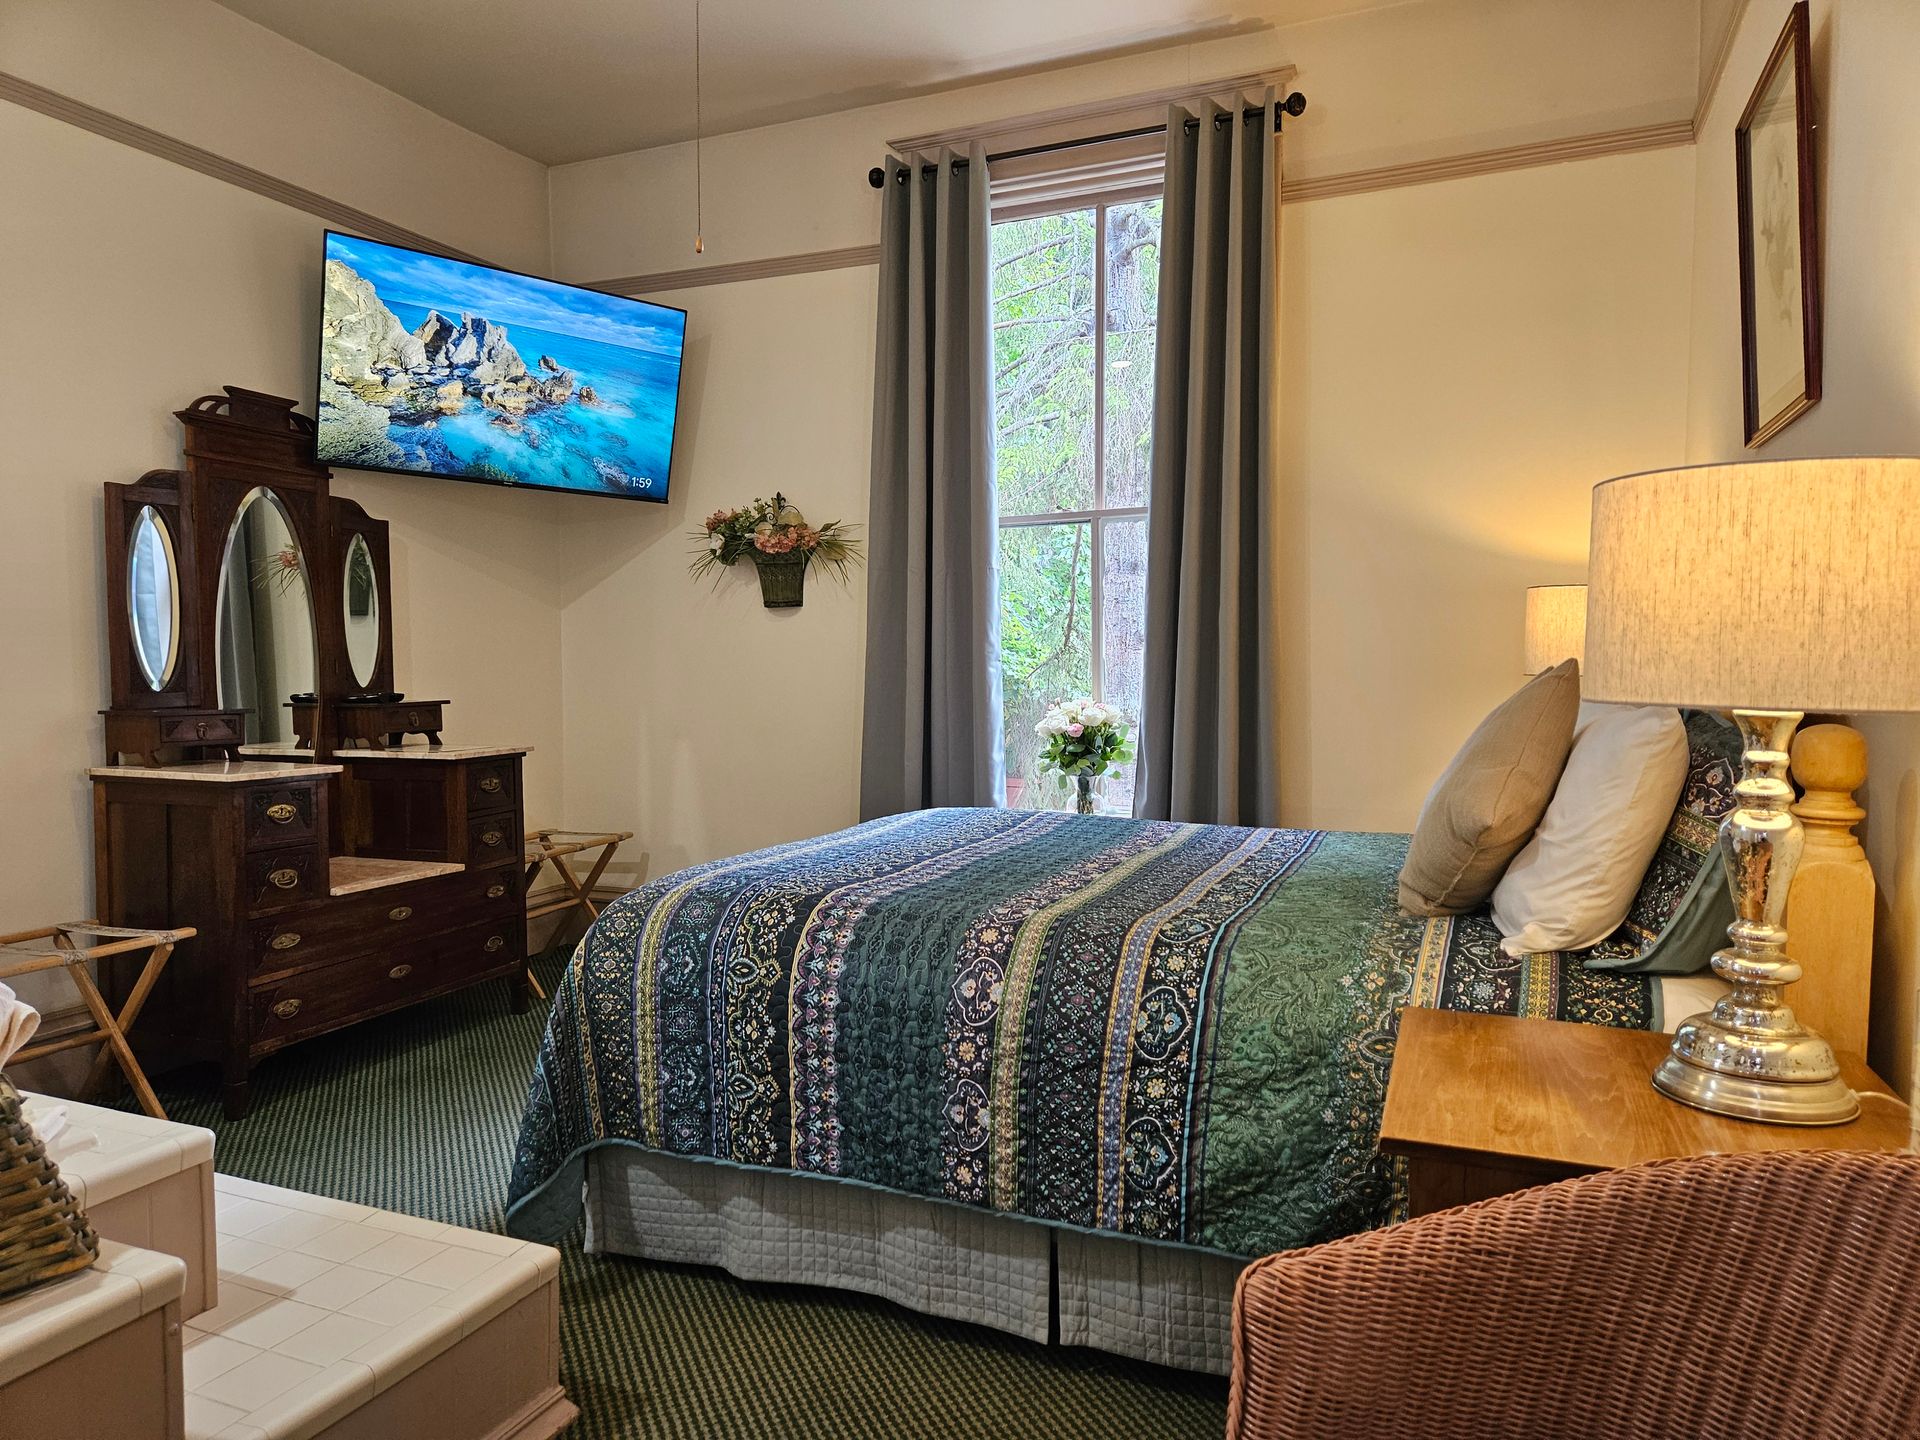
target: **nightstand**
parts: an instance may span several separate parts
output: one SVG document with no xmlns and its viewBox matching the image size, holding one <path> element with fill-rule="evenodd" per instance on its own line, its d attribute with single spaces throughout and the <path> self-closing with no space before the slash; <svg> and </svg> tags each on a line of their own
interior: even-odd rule
<svg viewBox="0 0 1920 1440">
<path fill-rule="evenodd" d="M 1410 1008 L 1402 1011 L 1379 1142 L 1382 1152 L 1407 1158 L 1411 1214 L 1418 1215 L 1576 1175 L 1686 1155 L 1804 1149 L 1900 1151 L 1910 1143 L 1909 1109 L 1856 1056 L 1840 1055 L 1843 1077 L 1862 1097 L 1862 1114 L 1849 1124 L 1826 1127 L 1775 1126 L 1715 1116 L 1669 1100 L 1651 1087 L 1650 1074 L 1670 1043 L 1666 1034 L 1544 1020 Z"/>
</svg>

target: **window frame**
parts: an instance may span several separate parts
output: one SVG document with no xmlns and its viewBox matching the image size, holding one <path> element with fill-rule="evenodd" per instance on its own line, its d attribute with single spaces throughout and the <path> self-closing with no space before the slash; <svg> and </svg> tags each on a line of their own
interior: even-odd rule
<svg viewBox="0 0 1920 1440">
<path fill-rule="evenodd" d="M 994 207 L 989 225 L 1092 209 L 1094 213 L 1093 358 L 1093 504 L 1091 508 L 996 516 L 996 570 L 1000 531 L 1033 526 L 1084 524 L 1088 525 L 1090 578 L 1089 645 L 1089 683 L 1093 697 L 1105 700 L 1105 531 L 1109 524 L 1137 520 L 1151 528 L 1151 474 L 1146 504 L 1110 507 L 1106 505 L 1107 402 L 1107 328 L 1109 211 L 1113 208 L 1163 197 L 1164 187 L 1157 175 L 1151 183 L 1131 182 L 1047 200 Z M 1130 716 L 1136 740 L 1142 717 Z M 1155 353 L 1159 350 L 1156 322 Z"/>
</svg>

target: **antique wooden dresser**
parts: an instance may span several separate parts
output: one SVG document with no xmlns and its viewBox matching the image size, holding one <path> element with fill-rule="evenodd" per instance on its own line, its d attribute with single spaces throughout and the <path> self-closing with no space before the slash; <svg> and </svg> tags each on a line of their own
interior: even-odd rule
<svg viewBox="0 0 1920 1440">
<path fill-rule="evenodd" d="M 178 413 L 186 430 L 184 468 L 106 487 L 108 621 L 114 701 L 107 714 L 109 764 L 92 770 L 98 910 L 108 924 L 195 927 L 142 1007 L 130 1039 L 150 1072 L 203 1061 L 220 1065 L 228 1114 L 247 1112 L 251 1068 L 286 1045 L 464 986 L 503 980 L 502 1001 L 528 1004 L 522 858 L 522 759 L 528 747 L 392 743 L 361 750 L 341 735 L 368 733 L 356 707 L 384 716 L 395 703 L 387 528 L 355 504 L 329 495 L 330 472 L 312 462 L 312 424 L 289 401 L 232 388 Z M 107 975 L 118 1004 L 129 996 L 133 975 Z M 113 764 L 129 742 L 140 763 Z M 203 759 L 210 747 L 240 758 Z"/>
</svg>

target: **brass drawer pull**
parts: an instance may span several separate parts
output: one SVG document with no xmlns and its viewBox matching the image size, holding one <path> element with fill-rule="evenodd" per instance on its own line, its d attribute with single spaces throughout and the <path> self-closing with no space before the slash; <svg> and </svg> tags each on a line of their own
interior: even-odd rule
<svg viewBox="0 0 1920 1440">
<path fill-rule="evenodd" d="M 502 787 L 500 779 L 494 776 L 488 776 L 480 780 L 479 785 L 480 790 L 489 794 L 498 793 Z"/>
<path fill-rule="evenodd" d="M 402 905 L 394 907 L 388 911 L 387 917 L 390 921 L 401 922 L 410 918 L 414 912 L 411 906 Z"/>
<path fill-rule="evenodd" d="M 491 848 L 501 845 L 505 838 L 504 833 L 496 828 L 481 833 L 480 839 L 483 846 Z"/>
<path fill-rule="evenodd" d="M 484 944 L 485 951 L 489 953 L 497 952 L 504 948 L 505 942 L 503 937 L 496 935 L 488 938 Z"/>
<path fill-rule="evenodd" d="M 298 811 L 292 803 L 280 802 L 267 807 L 264 813 L 269 820 L 275 823 L 284 825 L 290 823 L 297 817 Z"/>
<path fill-rule="evenodd" d="M 275 934 L 270 942 L 271 948 L 277 951 L 287 951 L 296 947 L 302 942 L 302 935 L 298 932 L 287 931 Z"/>
<path fill-rule="evenodd" d="M 402 963 L 391 968 L 388 973 L 389 978 L 397 981 L 406 978 L 413 970 L 412 964 Z"/>
<path fill-rule="evenodd" d="M 195 729 L 197 738 L 204 739 L 208 733 L 209 727 L 208 722 L 203 720 L 196 723 Z"/>
<path fill-rule="evenodd" d="M 489 886 L 486 892 L 487 898 L 492 899 L 500 898 L 506 894 L 506 886 L 500 883 L 496 883 Z"/>
<path fill-rule="evenodd" d="M 297 869 L 290 867 L 281 867 L 270 871 L 267 878 L 273 886 L 282 890 L 291 890 L 300 884 L 301 876 Z"/>
<path fill-rule="evenodd" d="M 409 711 L 407 719 L 409 727 L 418 728 L 420 723 L 419 718 L 419 712 L 415 711 Z"/>
<path fill-rule="evenodd" d="M 290 998 L 279 1002 L 272 1007 L 272 1014 L 281 1019 L 291 1019 L 299 1012 L 302 1002 L 297 998 Z"/>
</svg>

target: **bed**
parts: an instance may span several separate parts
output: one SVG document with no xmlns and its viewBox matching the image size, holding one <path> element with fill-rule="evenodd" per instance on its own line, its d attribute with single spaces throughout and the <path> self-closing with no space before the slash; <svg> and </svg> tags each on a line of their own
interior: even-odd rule
<svg viewBox="0 0 1920 1440">
<path fill-rule="evenodd" d="M 1407 836 L 1207 826 L 985 809 L 916 812 L 664 876 L 611 904 L 582 941 L 557 990 L 515 1149 L 508 1228 L 525 1237 L 558 1240 L 587 1211 L 589 1249 L 722 1265 L 748 1278 L 835 1284 L 885 1295 L 922 1310 L 1192 1368 L 1224 1370 L 1231 1283 L 1245 1259 L 1389 1223 L 1405 1206 L 1400 1173 L 1374 1150 L 1399 1008 L 1412 1004 L 1654 1029 L 1696 1007 L 1701 983 L 1588 968 L 1589 955 L 1505 956 L 1485 914 L 1422 920 L 1399 911 L 1394 890 Z M 1707 718 L 1688 722 L 1693 753 L 1686 789 L 1629 919 L 1601 950 L 1627 960 L 1713 887 L 1699 883 L 1715 820 L 1731 804 L 1731 733 Z"/>
</svg>

